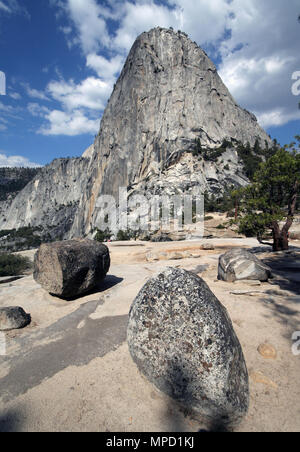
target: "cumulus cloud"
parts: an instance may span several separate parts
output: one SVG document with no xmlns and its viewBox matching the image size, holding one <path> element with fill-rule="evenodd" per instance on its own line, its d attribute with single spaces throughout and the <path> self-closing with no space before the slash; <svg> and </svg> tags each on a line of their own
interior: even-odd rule
<svg viewBox="0 0 300 452">
<path fill-rule="evenodd" d="M 74 136 L 82 134 L 94 134 L 98 132 L 99 128 L 99 119 L 91 119 L 85 115 L 81 110 L 77 110 L 67 113 L 63 111 L 55 110 L 48 113 L 45 117 L 48 123 L 45 127 L 40 128 L 39 133 L 45 135 L 61 135 Z"/>
<path fill-rule="evenodd" d="M 38 164 L 30 161 L 30 160 L 24 157 L 16 155 L 14 156 L 8 156 L 0 151 L 0 167 L 26 167 L 31 168 L 38 167 L 42 166 Z"/>
<path fill-rule="evenodd" d="M 106 25 L 105 19 L 101 17 L 101 11 L 102 7 L 94 0 L 68 0 L 65 7 L 69 15 L 71 20 L 75 26 L 78 35 L 78 39 L 84 53 L 96 52 L 102 46 L 106 46 L 108 43 L 108 31 Z"/>
<path fill-rule="evenodd" d="M 36 98 L 37 99 L 46 101 L 49 100 L 49 99 L 46 94 L 42 91 L 29 87 L 31 86 L 27 83 L 22 83 L 21 85 L 23 86 L 25 90 L 27 95 L 32 98 Z"/>
<path fill-rule="evenodd" d="M 50 112 L 50 111 L 47 107 L 39 105 L 38 103 L 30 103 L 27 105 L 27 109 L 32 116 L 39 117 L 46 117 L 44 116 Z"/>
<path fill-rule="evenodd" d="M 122 8 L 122 18 L 115 36 L 111 38 L 110 46 L 118 51 L 123 51 L 127 53 L 130 49 L 138 35 L 154 27 L 159 26 L 167 28 L 173 26 L 178 28 L 181 23 L 181 11 L 169 8 L 163 5 L 158 5 L 152 1 L 146 2 L 137 2 L 133 3 L 126 1 Z"/>
<path fill-rule="evenodd" d="M 112 85 L 108 82 L 103 81 L 94 77 L 90 77 L 77 84 L 75 84 L 73 80 L 67 81 L 53 81 L 49 83 L 47 90 L 50 94 L 52 98 L 58 101 L 69 111 L 83 107 L 85 108 L 99 111 L 104 109 L 106 101 L 112 89 Z"/>
<path fill-rule="evenodd" d="M 95 71 L 102 80 L 107 80 L 110 86 L 111 86 L 117 75 L 121 70 L 125 61 L 124 57 L 120 55 L 113 57 L 110 60 L 100 55 L 94 54 L 89 54 L 87 57 L 87 66 Z"/>
<path fill-rule="evenodd" d="M 230 5 L 232 15 L 228 23 L 231 33 L 230 38 L 224 41 L 221 46 L 222 62 L 220 66 L 220 74 L 229 89 L 240 104 L 256 114 L 261 124 L 265 127 L 282 125 L 292 120 L 296 120 L 300 118 L 297 99 L 292 95 L 291 88 L 292 84 L 291 79 L 293 72 L 300 68 L 299 55 L 299 24 L 297 20 L 299 12 L 299 0 L 291 0 L 287 3 L 277 0 L 233 0 Z"/>
</svg>

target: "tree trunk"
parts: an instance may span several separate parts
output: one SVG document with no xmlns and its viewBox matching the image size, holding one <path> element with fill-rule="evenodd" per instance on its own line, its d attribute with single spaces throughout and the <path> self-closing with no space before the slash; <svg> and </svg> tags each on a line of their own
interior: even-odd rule
<svg viewBox="0 0 300 452">
<path fill-rule="evenodd" d="M 274 241 L 273 248 L 274 251 L 283 251 L 289 249 L 289 231 L 293 223 L 295 212 L 296 211 L 297 197 L 299 189 L 299 183 L 297 179 L 294 186 L 292 191 L 288 208 L 288 214 L 286 222 L 281 231 L 277 222 L 273 222 L 273 228 L 272 226 L 273 233 L 273 237 Z"/>
<path fill-rule="evenodd" d="M 272 227 L 273 235 L 273 251 L 284 251 L 289 249 L 289 241 L 288 232 L 290 227 L 292 223 L 288 220 L 286 224 L 284 226 L 280 232 L 280 229 L 279 224 L 276 222 L 273 223 L 273 229 Z"/>
</svg>

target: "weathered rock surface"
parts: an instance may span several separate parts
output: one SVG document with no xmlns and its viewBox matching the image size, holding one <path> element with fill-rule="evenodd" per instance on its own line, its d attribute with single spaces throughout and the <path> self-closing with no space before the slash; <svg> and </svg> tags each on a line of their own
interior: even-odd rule
<svg viewBox="0 0 300 452">
<path fill-rule="evenodd" d="M 7 307 L 5 308 L 0 308 L 0 331 L 9 331 L 14 329 L 18 329 L 26 327 L 31 321 L 31 316 L 24 311 L 22 307 Z"/>
<path fill-rule="evenodd" d="M 233 424 L 241 420 L 247 411 L 249 400 L 248 374 L 242 350 L 226 310 L 210 290 L 206 283 L 196 275 L 181 269 L 170 268 L 147 282 L 134 301 L 130 310 L 127 337 L 130 353 L 139 370 L 158 388 L 197 414 L 224 425 Z"/>
<path fill-rule="evenodd" d="M 232 249 L 220 256 L 219 261 L 218 274 L 218 278 L 225 281 L 232 282 L 239 280 L 252 280 L 267 281 L 271 276 L 271 269 L 257 258 L 254 254 L 244 249 Z"/>
<path fill-rule="evenodd" d="M 88 240 L 70 240 L 72 241 L 59 242 L 41 245 L 35 256 L 34 267 L 34 279 L 46 290 L 51 294 L 64 298 L 74 298 L 92 290 L 105 278 L 110 266 L 110 257 L 108 248 L 104 245 L 94 241 Z"/>
<path fill-rule="evenodd" d="M 277 352 L 275 348 L 270 344 L 260 344 L 258 348 L 258 351 L 261 356 L 266 359 L 273 359 L 273 360 L 277 358 Z"/>
<path fill-rule="evenodd" d="M 112 195 L 118 200 L 119 187 L 128 187 L 129 194 L 145 194 L 149 198 L 156 194 L 170 195 L 212 193 L 221 193 L 227 185 L 246 185 L 248 181 L 243 172 L 243 166 L 234 147 L 238 142 L 254 144 L 257 138 L 263 145 L 272 143 L 270 138 L 260 127 L 254 115 L 239 107 L 221 80 L 215 66 L 202 49 L 188 38 L 186 34 L 168 29 L 156 28 L 140 35 L 134 43 L 102 117 L 100 129 L 93 146 L 85 152 L 82 159 L 56 161 L 47 167 L 18 195 L 9 208 L 5 208 L 0 219 L 0 227 L 10 229 L 28 225 L 36 226 L 48 224 L 56 228 L 63 238 L 72 238 L 88 234 L 98 223 L 100 213 L 96 205 L 98 197 L 105 194 Z M 217 161 L 206 161 L 189 153 L 195 145 L 195 140 L 200 142 L 202 146 L 212 150 L 219 147 L 225 138 L 231 145 Z"/>
<path fill-rule="evenodd" d="M 94 144 L 95 150 L 90 161 L 90 172 L 95 176 L 89 180 L 86 190 L 83 194 L 73 228 L 73 233 L 89 232 L 91 226 L 96 225 L 99 213 L 96 207 L 97 196 L 104 194 L 112 195 L 117 199 L 119 186 L 130 187 L 134 193 L 143 193 L 150 197 L 154 194 L 178 194 L 194 190 L 196 194 L 206 189 L 210 191 L 223 190 L 226 184 L 245 185 L 247 181 L 235 150 L 228 150 L 228 155 L 216 163 L 199 161 L 197 157 L 184 154 L 194 146 L 195 140 L 199 139 L 202 145 L 212 149 L 220 146 L 224 139 L 253 144 L 257 138 L 263 145 L 270 142 L 268 135 L 262 130 L 254 116 L 238 106 L 223 83 L 217 72 L 216 67 L 201 48 L 184 34 L 168 29 L 156 28 L 139 35 L 132 48 L 103 115 L 99 132 Z M 229 172 L 222 167 L 229 163 Z"/>
<path fill-rule="evenodd" d="M 88 177 L 88 158 L 76 158 L 72 159 L 60 159 L 54 160 L 51 164 L 41 168 L 35 178 L 17 195 L 13 201 L 4 208 L 0 209 L 0 228 L 9 230 L 31 225 L 32 227 L 41 226 L 54 238 L 63 238 L 68 237 L 78 206 L 80 198 L 86 186 L 86 180 Z"/>
</svg>

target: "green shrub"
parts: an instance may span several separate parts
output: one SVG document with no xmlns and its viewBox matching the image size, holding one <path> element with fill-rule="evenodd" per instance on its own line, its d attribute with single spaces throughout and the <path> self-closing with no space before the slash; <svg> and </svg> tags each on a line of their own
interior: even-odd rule
<svg viewBox="0 0 300 452">
<path fill-rule="evenodd" d="M 94 240 L 100 242 L 104 242 L 108 240 L 110 240 L 112 234 L 111 231 L 110 232 L 108 228 L 104 231 L 97 229 L 97 232 L 94 238 Z"/>
<path fill-rule="evenodd" d="M 214 217 L 210 216 L 205 216 L 204 219 L 204 221 L 209 221 L 214 219 Z"/>
<path fill-rule="evenodd" d="M 227 229 L 225 228 L 227 227 L 222 224 L 219 225 L 215 228 L 221 230 Z"/>
<path fill-rule="evenodd" d="M 117 241 L 130 241 L 133 236 L 130 232 L 131 231 L 124 231 L 120 230 L 117 235 Z"/>
<path fill-rule="evenodd" d="M 0 254 L 0 277 L 9 276 L 14 276 L 22 274 L 25 271 L 31 268 L 32 266 L 30 260 L 26 257 L 21 256 L 17 256 L 12 254 L 2 253 L 4 254 Z"/>
</svg>

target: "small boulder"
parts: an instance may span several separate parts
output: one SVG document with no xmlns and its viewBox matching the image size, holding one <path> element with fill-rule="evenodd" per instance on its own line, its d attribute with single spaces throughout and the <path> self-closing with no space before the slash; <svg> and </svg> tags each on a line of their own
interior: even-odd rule
<svg viewBox="0 0 300 452">
<path fill-rule="evenodd" d="M 151 237 L 151 242 L 159 243 L 162 242 L 171 242 L 173 241 L 168 234 L 158 233 Z"/>
<path fill-rule="evenodd" d="M 263 358 L 268 359 L 275 360 L 277 357 L 277 352 L 275 348 L 272 345 L 268 344 L 261 344 L 260 346 L 259 344 L 258 351 L 259 353 Z"/>
<path fill-rule="evenodd" d="M 41 245 L 35 256 L 34 267 L 34 279 L 38 283 L 51 294 L 66 299 L 74 298 L 82 295 L 92 290 L 105 278 L 110 266 L 110 257 L 108 247 L 98 242 L 90 240 L 79 240 L 74 240 L 45 244 Z"/>
<path fill-rule="evenodd" d="M 218 279 L 225 281 L 232 282 L 239 280 L 250 280 L 267 281 L 271 276 L 271 269 L 257 258 L 254 254 L 244 249 L 235 249 L 230 250 L 224 254 L 220 256 L 219 260 L 218 275 Z"/>
<path fill-rule="evenodd" d="M 127 337 L 130 353 L 139 370 L 159 389 L 201 418 L 205 417 L 210 421 L 221 423 L 225 426 L 234 425 L 240 421 L 248 410 L 249 397 L 248 374 L 242 350 L 227 312 L 203 280 L 199 276 L 179 268 L 168 268 L 167 270 L 147 282 L 135 299 L 130 310 Z"/>
<path fill-rule="evenodd" d="M 8 331 L 23 328 L 30 324 L 31 320 L 31 316 L 24 311 L 21 307 L 8 307 L 4 308 L 0 308 L 0 331 Z"/>
<path fill-rule="evenodd" d="M 211 243 L 203 243 L 201 246 L 202 250 L 208 250 L 206 251 L 212 250 L 216 249 L 215 248 L 213 244 Z"/>
</svg>

